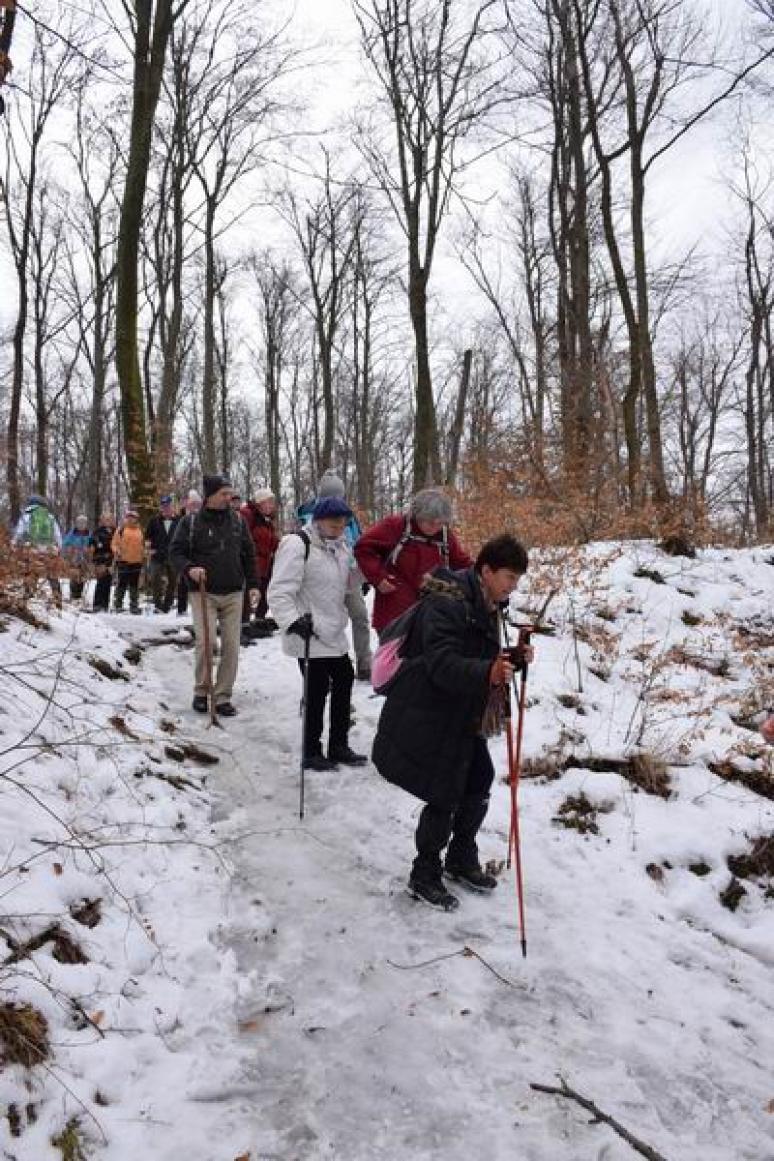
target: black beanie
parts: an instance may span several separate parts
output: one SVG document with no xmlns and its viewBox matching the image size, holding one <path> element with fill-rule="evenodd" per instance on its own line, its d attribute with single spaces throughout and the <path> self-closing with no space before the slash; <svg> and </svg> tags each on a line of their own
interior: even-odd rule
<svg viewBox="0 0 774 1161">
<path fill-rule="evenodd" d="M 205 500 L 212 496 L 222 488 L 231 486 L 230 481 L 226 475 L 215 474 L 217 475 L 207 475 L 203 476 L 203 493 Z"/>
</svg>

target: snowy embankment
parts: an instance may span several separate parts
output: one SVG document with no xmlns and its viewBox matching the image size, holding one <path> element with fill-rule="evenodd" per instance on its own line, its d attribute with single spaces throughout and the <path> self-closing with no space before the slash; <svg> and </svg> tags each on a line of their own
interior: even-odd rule
<svg viewBox="0 0 774 1161">
<path fill-rule="evenodd" d="M 538 659 L 529 676 L 525 748 L 528 775 L 521 792 L 529 958 L 520 957 L 511 871 L 490 899 L 465 894 L 455 915 L 433 912 L 404 893 L 419 804 L 381 781 L 373 768 L 307 775 L 307 818 L 297 819 L 299 672 L 273 639 L 244 650 L 236 700 L 241 715 L 220 731 L 209 730 L 189 711 L 191 652 L 174 646 L 145 649 L 137 667 L 121 658 L 128 641 L 158 635 L 166 619 L 53 618 L 51 634 L 13 626 L 1 636 L 3 761 L 13 783 L 2 783 L 3 932 L 9 952 L 54 924 L 81 949 L 88 963 L 59 963 L 54 937 L 1 971 L 1 998 L 34 1004 L 48 1019 L 50 1057 L 26 1071 L 19 1063 L 0 1071 L 0 1114 L 14 1104 L 18 1135 L 3 1141 L 7 1156 L 29 1161 L 68 1156 L 50 1142 L 75 1117 L 87 1156 L 123 1159 L 407 1161 L 513 1161 L 626 1161 L 633 1147 L 570 1100 L 533 1091 L 529 1085 L 568 1083 L 668 1161 L 770 1161 L 774 1156 L 774 783 L 770 754 L 754 730 L 756 714 L 774 698 L 774 569 L 769 551 L 708 551 L 692 562 L 641 544 L 542 555 L 512 602 L 515 621 L 542 608 L 552 634 L 536 637 Z M 508 788 L 498 781 L 480 842 L 483 859 L 503 859 L 508 832 Z M 356 690 L 355 748 L 368 748 L 381 705 L 362 684 Z M 222 759 L 207 770 L 164 753 L 187 740 Z M 88 664 L 90 654 L 124 666 L 131 682 L 101 678 Z M 90 929 L 74 917 L 83 900 L 100 899 L 100 921 Z M 492 743 L 497 769 L 505 773 L 505 745 Z M 58 671 L 57 693 L 40 724 L 45 698 Z M 10 750 L 27 733 L 37 750 Z M 159 776 L 183 775 L 177 787 Z"/>
</svg>

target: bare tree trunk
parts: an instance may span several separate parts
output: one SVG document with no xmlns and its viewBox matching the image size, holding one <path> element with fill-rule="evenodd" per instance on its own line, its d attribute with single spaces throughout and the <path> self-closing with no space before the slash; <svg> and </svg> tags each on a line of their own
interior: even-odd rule
<svg viewBox="0 0 774 1161">
<path fill-rule="evenodd" d="M 149 445 L 138 344 L 138 261 L 154 121 L 159 97 L 167 45 L 174 21 L 186 6 L 187 0 L 179 0 L 175 8 L 172 0 L 156 0 L 154 13 L 152 0 L 134 0 L 134 68 L 131 123 L 126 178 L 121 205 L 116 270 L 116 368 L 120 388 L 125 451 L 133 501 L 144 519 L 155 509 L 155 480 Z"/>
<path fill-rule="evenodd" d="M 447 470 L 445 483 L 451 487 L 455 487 L 459 463 L 461 445 L 470 379 L 473 353 L 471 349 L 465 349 L 463 356 L 463 362 L 461 376 L 457 396 L 455 413 L 451 431 Z"/>
<path fill-rule="evenodd" d="M 482 39 L 482 21 L 495 0 L 484 0 L 460 16 L 461 7 L 450 0 L 354 0 L 364 50 L 378 78 L 395 132 L 395 158 L 387 156 L 368 127 L 360 137 L 360 146 L 400 222 L 407 241 L 408 304 L 415 345 L 414 488 L 440 477 L 440 449 L 429 353 L 427 295 L 437 240 L 457 173 L 459 146 L 474 124 L 484 119 L 494 102 L 487 67 L 472 59 Z"/>
</svg>

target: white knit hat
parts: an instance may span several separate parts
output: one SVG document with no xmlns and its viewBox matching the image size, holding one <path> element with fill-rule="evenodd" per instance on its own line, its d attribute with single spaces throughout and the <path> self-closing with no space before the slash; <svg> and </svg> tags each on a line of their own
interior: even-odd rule
<svg viewBox="0 0 774 1161">
<path fill-rule="evenodd" d="M 254 495 L 254 501 L 256 504 L 260 504 L 266 501 L 276 498 L 272 490 L 267 488 L 257 489 Z"/>
</svg>

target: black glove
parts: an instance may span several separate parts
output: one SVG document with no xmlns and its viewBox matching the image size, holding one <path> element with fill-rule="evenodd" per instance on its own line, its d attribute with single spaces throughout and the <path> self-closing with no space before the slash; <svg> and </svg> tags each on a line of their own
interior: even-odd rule
<svg viewBox="0 0 774 1161">
<path fill-rule="evenodd" d="M 286 631 L 289 634 L 295 634 L 305 641 L 309 641 L 314 634 L 313 623 L 312 617 L 310 613 L 305 613 L 291 624 Z"/>
<path fill-rule="evenodd" d="M 510 662 L 517 674 L 524 671 L 526 664 L 524 651 L 525 647 L 524 644 L 508 645 L 504 650 L 508 657 Z"/>
</svg>

